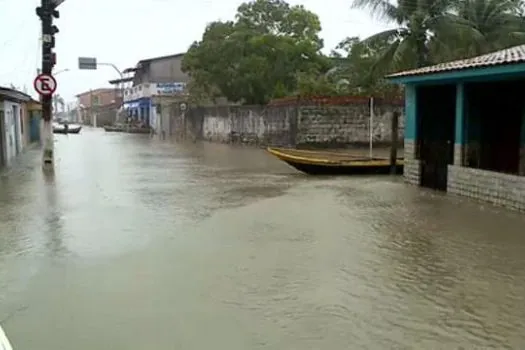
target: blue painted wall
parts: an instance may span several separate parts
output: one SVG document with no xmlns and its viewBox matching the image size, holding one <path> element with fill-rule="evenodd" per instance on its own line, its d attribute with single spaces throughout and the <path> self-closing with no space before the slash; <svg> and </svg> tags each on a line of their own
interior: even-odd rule
<svg viewBox="0 0 525 350">
<path fill-rule="evenodd" d="M 405 140 L 416 141 L 417 123 L 417 89 L 415 85 L 411 84 L 405 86 L 405 128 L 404 132 L 405 136 Z"/>
<path fill-rule="evenodd" d="M 456 101 L 455 124 L 455 144 L 465 144 L 466 135 L 465 134 L 465 129 L 464 127 L 466 123 L 465 116 L 465 89 L 463 83 L 458 83 L 456 86 Z"/>
<path fill-rule="evenodd" d="M 132 118 L 146 122 L 146 124 L 149 124 L 149 117 L 151 114 L 151 99 L 144 97 L 145 98 L 140 98 L 132 101 L 128 101 L 124 103 L 124 108 L 132 113 Z"/>
<path fill-rule="evenodd" d="M 30 120 L 30 141 L 32 142 L 36 142 L 40 141 L 40 123 L 41 119 L 39 113 L 39 112 L 32 111 L 31 113 Z"/>
</svg>

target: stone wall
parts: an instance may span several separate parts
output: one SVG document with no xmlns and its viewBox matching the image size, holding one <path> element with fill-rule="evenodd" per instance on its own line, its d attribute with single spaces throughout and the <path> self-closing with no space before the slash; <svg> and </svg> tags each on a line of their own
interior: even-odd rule
<svg viewBox="0 0 525 350">
<path fill-rule="evenodd" d="M 453 165 L 448 165 L 448 177 L 447 192 L 489 202 L 498 205 L 521 211 L 525 211 L 525 177 L 500 173 L 478 169 L 464 167 Z"/>
<path fill-rule="evenodd" d="M 341 105 L 295 104 L 266 106 L 190 107 L 185 113 L 172 108 L 162 108 L 160 129 L 166 136 L 182 137 L 180 133 L 186 135 L 191 133 L 193 137 L 215 142 L 241 143 L 258 145 L 262 146 L 271 145 L 306 147 L 342 147 L 354 145 L 368 145 L 370 129 L 369 125 L 370 117 L 370 110 L 367 101 Z M 398 104 L 379 103 L 374 106 L 373 131 L 373 141 L 378 146 L 390 143 L 391 133 L 391 121 L 392 113 L 397 110 L 401 113 L 399 120 L 399 139 L 402 144 L 404 132 L 404 121 L 403 108 Z"/>
<path fill-rule="evenodd" d="M 370 108 L 368 103 L 357 103 L 352 105 L 336 106 L 303 106 L 299 108 L 298 133 L 296 139 L 297 145 L 313 145 L 334 147 L 338 147 L 349 144 L 356 145 L 368 145 L 370 136 Z M 402 109 L 398 106 L 387 104 L 375 105 L 374 111 L 372 131 L 373 141 L 377 146 L 381 145 L 390 144 L 391 136 L 391 124 L 392 112 L 396 110 L 402 113 Z M 404 117 L 399 118 L 399 134 L 398 139 L 403 141 L 404 133 Z"/>
</svg>

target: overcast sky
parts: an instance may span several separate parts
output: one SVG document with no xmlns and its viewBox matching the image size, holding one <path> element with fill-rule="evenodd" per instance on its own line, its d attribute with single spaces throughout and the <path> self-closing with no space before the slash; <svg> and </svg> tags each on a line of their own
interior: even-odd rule
<svg viewBox="0 0 525 350">
<path fill-rule="evenodd" d="M 69 101 L 73 101 L 76 94 L 95 88 L 109 86 L 108 81 L 119 77 L 111 67 L 100 67 L 98 71 L 80 71 L 76 69 L 78 56 L 96 57 L 101 62 L 113 63 L 122 70 L 135 65 L 141 59 L 184 52 L 192 42 L 200 39 L 207 23 L 217 20 L 228 20 L 233 18 L 237 7 L 244 1 L 238 0 L 222 0 L 218 1 L 204 0 L 179 1 L 175 0 L 66 0 L 60 7 L 60 19 L 55 21 L 60 31 L 56 37 L 57 64 L 55 71 L 71 69 L 57 75 L 58 92 Z M 36 97 L 31 83 L 40 64 L 40 23 L 35 10 L 41 0 L 0 0 L 0 87 L 12 84 L 21 88 L 26 87 L 28 92 Z M 302 4 L 320 17 L 323 29 L 321 34 L 324 39 L 327 53 L 345 36 L 359 36 L 364 37 L 388 28 L 385 24 L 373 20 L 366 12 L 350 9 L 351 1 L 339 0 L 293 0 L 290 4 Z"/>
</svg>

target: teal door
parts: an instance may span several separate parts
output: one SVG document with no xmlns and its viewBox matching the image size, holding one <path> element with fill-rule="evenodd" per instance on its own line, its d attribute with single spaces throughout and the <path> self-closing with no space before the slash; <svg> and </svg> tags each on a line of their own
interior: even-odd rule
<svg viewBox="0 0 525 350">
<path fill-rule="evenodd" d="M 38 115 L 34 115 L 37 113 L 36 112 L 31 112 L 30 125 L 30 141 L 32 142 L 36 142 L 40 141 L 40 119 Z"/>
</svg>

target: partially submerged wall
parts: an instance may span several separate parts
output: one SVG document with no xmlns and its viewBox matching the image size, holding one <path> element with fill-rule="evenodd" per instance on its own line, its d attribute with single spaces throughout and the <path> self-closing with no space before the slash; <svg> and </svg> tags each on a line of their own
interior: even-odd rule
<svg viewBox="0 0 525 350">
<path fill-rule="evenodd" d="M 370 137 L 370 122 L 372 109 L 372 130 L 373 142 L 378 146 L 391 143 L 391 119 L 394 111 L 398 111 L 401 115 L 399 119 L 399 139 L 401 143 L 404 135 L 404 119 L 402 102 L 375 101 L 371 109 L 369 98 L 348 97 L 337 100 L 321 100 L 295 101 L 267 106 L 190 107 L 184 111 L 173 107 L 168 111 L 164 108 L 163 118 L 165 126 L 161 127 L 161 133 L 179 138 L 191 133 L 194 137 L 214 142 L 255 144 L 263 146 L 268 145 L 281 145 L 313 148 L 340 147 L 368 145 Z"/>
</svg>

